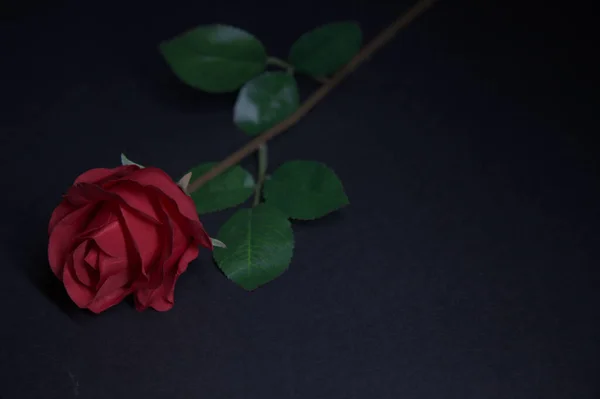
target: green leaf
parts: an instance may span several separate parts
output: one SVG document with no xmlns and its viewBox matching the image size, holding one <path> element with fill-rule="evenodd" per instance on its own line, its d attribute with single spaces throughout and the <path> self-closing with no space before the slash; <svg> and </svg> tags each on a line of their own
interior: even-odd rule
<svg viewBox="0 0 600 399">
<path fill-rule="evenodd" d="M 145 168 L 143 166 L 136 163 L 130 160 L 122 153 L 121 154 L 121 162 L 123 166 L 133 165 L 137 166 L 141 168 Z"/>
<path fill-rule="evenodd" d="M 267 55 L 263 44 L 252 35 L 238 28 L 226 25 L 212 24 L 197 27 L 159 45 L 159 50 L 172 70 L 179 79 L 190 86 L 203 91 L 215 93 L 231 92 L 237 90 L 246 82 L 264 70 L 266 66 Z"/>
<path fill-rule="evenodd" d="M 212 179 L 190 194 L 196 206 L 196 209 L 199 214 L 203 214 L 218 211 L 238 205 L 244 202 L 253 194 L 255 182 L 251 174 L 238 165 L 230 168 L 221 174 Z M 199 165 L 191 170 L 192 176 L 190 181 L 193 181 L 207 172 L 217 164 L 214 162 Z"/>
<path fill-rule="evenodd" d="M 294 66 L 297 71 L 316 77 L 330 75 L 338 70 L 352 59 L 360 50 L 362 43 L 362 33 L 359 25 L 353 22 L 348 21 L 346 22 L 338 22 L 324 25 L 317 28 L 304 34 L 292 45 L 289 56 L 289 62 Z"/>
<path fill-rule="evenodd" d="M 251 136 L 257 135 L 261 133 L 285 119 L 296 111 L 299 106 L 299 96 L 296 81 L 293 76 L 285 72 L 265 72 L 245 84 L 240 91 L 234 109 L 234 122 L 238 127 Z"/>
<path fill-rule="evenodd" d="M 253 290 L 280 276 L 288 267 L 292 257 L 294 244 L 292 228 L 287 218 L 277 209 L 265 204 L 260 204 L 254 208 L 238 210 L 221 228 L 218 234 L 218 239 L 227 243 L 227 249 L 214 248 L 214 258 L 218 266 L 228 278 L 247 290 Z"/>
<path fill-rule="evenodd" d="M 333 171 L 323 164 L 315 161 L 300 161 L 286 162 L 273 173 L 271 179 L 265 182 L 264 195 L 267 204 L 277 207 L 292 219 L 307 220 L 316 219 L 341 208 L 349 203 L 341 182 Z"/>
</svg>

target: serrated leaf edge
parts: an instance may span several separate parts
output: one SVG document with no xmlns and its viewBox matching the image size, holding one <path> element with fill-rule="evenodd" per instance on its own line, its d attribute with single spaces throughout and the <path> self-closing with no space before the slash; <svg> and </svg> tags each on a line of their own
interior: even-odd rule
<svg viewBox="0 0 600 399">
<path fill-rule="evenodd" d="M 335 176 L 342 185 L 342 191 L 344 195 L 345 202 L 336 208 L 332 210 L 321 216 L 310 218 L 302 218 L 292 217 L 288 215 L 283 211 L 273 204 L 268 202 L 268 191 L 264 189 L 263 194 L 266 204 L 276 209 L 283 214 L 290 220 L 307 221 L 311 221 L 321 219 L 350 205 L 350 201 L 345 189 L 343 183 L 341 179 L 335 171 L 335 170 L 326 164 L 324 162 L 306 159 L 294 159 L 285 162 L 277 167 L 273 172 L 274 175 L 280 167 L 289 162 L 303 161 L 308 162 L 312 162 L 320 164 L 330 170 Z M 272 180 L 272 176 L 271 175 L 266 179 L 268 181 Z"/>
<path fill-rule="evenodd" d="M 254 291 L 266 285 L 283 276 L 284 274 L 291 266 L 292 261 L 294 257 L 295 246 L 295 242 L 296 242 L 294 233 L 293 226 L 288 217 L 279 208 L 265 203 L 261 203 L 262 206 L 267 206 L 277 212 L 281 214 L 287 221 L 287 225 L 292 232 L 290 246 L 291 254 L 289 259 L 287 262 L 287 266 L 285 270 L 280 274 L 267 282 L 253 288 L 247 288 L 233 280 L 222 270 L 220 266 L 218 261 L 213 256 L 213 260 L 219 269 L 228 280 L 232 282 L 237 286 L 243 289 L 248 292 Z M 251 211 L 253 208 L 250 208 Z"/>
<path fill-rule="evenodd" d="M 249 189 L 253 189 L 256 184 L 255 180 L 252 174 L 245 168 L 238 164 L 233 166 L 232 168 L 237 167 L 241 168 L 246 174 L 242 187 Z M 250 192 L 247 198 L 240 202 L 233 205 L 227 206 L 219 206 L 209 211 L 198 212 L 199 215 L 205 215 L 236 207 L 242 204 L 252 197 L 252 192 Z M 218 162 L 210 161 L 202 164 L 196 165 L 193 169 L 199 166 L 206 164 L 216 164 Z M 191 170 L 189 173 L 191 176 Z M 191 196 L 191 192 L 189 195 Z"/>
</svg>

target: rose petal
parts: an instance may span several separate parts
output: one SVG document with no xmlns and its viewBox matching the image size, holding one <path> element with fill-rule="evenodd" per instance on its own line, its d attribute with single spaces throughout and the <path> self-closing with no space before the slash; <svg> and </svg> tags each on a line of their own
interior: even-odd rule
<svg viewBox="0 0 600 399">
<path fill-rule="evenodd" d="M 150 307 L 158 311 L 164 312 L 170 310 L 174 306 L 174 302 L 169 302 L 165 297 L 165 287 L 161 286 L 156 290 L 156 294 L 150 303 L 147 307 Z"/>
<path fill-rule="evenodd" d="M 213 243 L 209 235 L 206 231 L 203 226 L 200 222 L 190 221 L 190 225 L 192 232 L 192 236 L 194 237 L 195 241 L 194 241 L 196 245 L 199 245 L 212 251 L 213 249 Z"/>
<path fill-rule="evenodd" d="M 94 205 L 94 209 L 90 216 L 89 222 L 80 234 L 81 239 L 91 238 L 99 231 L 105 228 L 110 224 L 118 220 L 114 213 L 114 207 L 100 203 Z"/>
<path fill-rule="evenodd" d="M 107 277 L 102 283 L 99 288 L 96 294 L 96 299 L 105 297 L 110 296 L 116 291 L 122 291 L 124 288 L 130 281 L 129 275 L 127 270 L 121 270 L 120 272 Z"/>
<path fill-rule="evenodd" d="M 93 210 L 93 205 L 89 205 L 76 210 L 63 218 L 55 225 L 49 238 L 48 251 L 48 258 L 52 270 L 57 277 L 61 278 L 63 274 L 63 269 L 68 256 L 72 249 L 73 245 L 77 242 L 79 233 L 89 221 L 88 217 Z"/>
<path fill-rule="evenodd" d="M 187 268 L 190 262 L 197 258 L 199 250 L 196 246 L 189 246 L 181 257 L 178 262 L 177 268 L 170 273 L 167 273 L 161 287 L 157 290 L 156 295 L 153 295 L 153 299 L 149 306 L 158 311 L 166 311 L 171 309 L 174 304 L 174 291 L 175 285 L 180 275 L 187 270 Z"/>
<path fill-rule="evenodd" d="M 153 197 L 153 205 L 161 222 L 159 233 L 161 254 L 159 259 L 155 263 L 154 267 L 147 269 L 145 276 L 147 277 L 145 281 L 139 281 L 135 288 L 134 293 L 135 304 L 138 311 L 142 311 L 146 309 L 151 301 L 154 293 L 162 282 L 163 278 L 165 264 L 172 256 L 174 244 L 174 226 L 168 215 L 162 207 L 158 197 Z M 157 190 L 157 194 L 164 195 Z"/>
<path fill-rule="evenodd" d="M 144 275 L 149 267 L 155 263 L 161 252 L 159 232 L 159 226 L 150 222 L 131 211 L 127 208 L 121 208 L 121 214 L 124 220 L 124 228 L 126 229 L 134 247 L 141 260 L 141 270 Z"/>
<path fill-rule="evenodd" d="M 87 263 L 88 267 L 96 271 L 100 270 L 99 269 L 98 267 L 99 257 L 99 251 L 96 244 L 92 241 L 88 241 L 88 250 L 85 256 L 84 261 Z"/>
<path fill-rule="evenodd" d="M 172 308 L 174 301 L 174 288 L 176 281 L 181 274 L 186 270 L 189 263 L 198 256 L 199 250 L 188 230 L 190 221 L 179 213 L 175 208 L 174 204 L 169 204 L 167 200 L 162 202 L 165 214 L 169 217 L 169 224 L 173 226 L 173 248 L 171 254 L 162 265 L 159 284 L 155 289 L 152 285 L 149 289 L 137 291 L 136 296 L 136 309 L 141 310 L 151 307 L 159 311 L 165 311 Z M 151 281 L 155 281 L 158 277 L 155 272 L 151 277 Z"/>
<path fill-rule="evenodd" d="M 98 269 L 100 277 L 97 288 L 99 289 L 102 284 L 104 284 L 105 280 L 111 276 L 121 273 L 124 271 L 129 271 L 128 263 L 127 258 L 120 258 L 112 257 L 104 252 L 100 252 L 98 260 Z"/>
<path fill-rule="evenodd" d="M 161 222 L 160 236 L 161 240 L 161 257 L 157 261 L 154 267 L 147 271 L 147 281 L 140 284 L 136 287 L 135 296 L 136 309 L 140 311 L 145 310 L 153 299 L 156 294 L 157 290 L 161 287 L 164 277 L 165 270 L 173 267 L 174 261 L 182 254 L 173 252 L 178 250 L 175 247 L 177 225 L 171 220 L 161 203 L 162 197 L 166 198 L 160 190 L 153 188 L 157 195 L 153 199 L 153 204 L 160 218 Z M 182 236 L 180 232 L 178 236 Z"/>
<path fill-rule="evenodd" d="M 114 258 L 127 258 L 126 242 L 121 224 L 118 219 L 114 219 L 110 223 L 106 224 L 102 228 L 95 230 L 91 237 L 97 245 L 99 249 Z"/>
<path fill-rule="evenodd" d="M 131 290 L 127 289 L 122 289 L 114 291 L 108 295 L 96 298 L 89 304 L 88 308 L 93 312 L 98 314 L 120 303 L 125 297 L 131 293 Z"/>
<path fill-rule="evenodd" d="M 79 244 L 75 250 L 72 255 L 73 267 L 77 280 L 81 283 L 87 287 L 91 287 L 96 285 L 98 277 L 97 271 L 91 268 L 85 260 L 86 254 L 88 252 L 89 242 L 86 241 Z"/>
<path fill-rule="evenodd" d="M 135 307 L 137 311 L 143 311 L 147 309 L 149 304 L 151 295 L 154 289 L 145 288 L 141 289 L 134 289 L 134 299 Z"/>
<path fill-rule="evenodd" d="M 108 187 L 107 190 L 111 193 L 117 196 L 131 209 L 142 214 L 145 217 L 157 224 L 160 223 L 158 215 L 146 193 L 144 187 L 138 183 L 131 181 L 119 181 L 118 184 Z"/>
<path fill-rule="evenodd" d="M 175 221 L 184 233 L 186 235 L 192 237 L 196 245 L 200 245 L 211 250 L 213 249 L 212 243 L 208 234 L 205 230 L 201 222 L 197 219 L 196 220 L 190 219 L 181 214 L 174 200 L 163 195 L 160 199 L 163 208 L 170 218 Z"/>
<path fill-rule="evenodd" d="M 81 206 L 92 203 L 96 203 L 100 201 L 118 201 L 118 197 L 104 190 L 100 187 L 96 185 L 87 183 L 80 183 L 70 187 L 65 195 L 65 199 L 75 206 Z"/>
<path fill-rule="evenodd" d="M 175 201 L 181 213 L 189 219 L 199 221 L 194 203 L 190 196 L 186 195 L 178 185 L 172 180 L 170 176 L 160 169 L 152 167 L 146 167 L 146 168 L 138 170 L 127 176 L 121 179 L 124 180 L 134 181 L 144 186 L 154 187 L 160 190 L 168 197 Z"/>
<path fill-rule="evenodd" d="M 121 166 L 114 168 L 110 169 L 104 168 L 97 168 L 86 171 L 76 178 L 74 185 L 80 183 L 90 183 L 95 184 L 100 183 L 109 179 L 118 179 L 139 169 L 139 167 L 132 165 L 125 166 Z"/>
<path fill-rule="evenodd" d="M 62 280 L 66 290 L 68 294 L 75 304 L 81 308 L 86 308 L 91 301 L 92 301 L 94 297 L 94 293 L 87 287 L 78 282 L 74 273 L 72 261 L 70 261 L 63 269 Z"/>
<path fill-rule="evenodd" d="M 209 237 L 200 223 L 189 219 L 180 213 L 176 203 L 161 192 L 157 192 L 157 212 L 161 216 L 161 220 L 165 218 L 168 223 L 162 223 L 171 226 L 172 242 L 171 253 L 160 266 L 159 270 L 151 273 L 149 283 L 145 288 L 136 290 L 135 296 L 136 302 L 136 309 L 143 310 L 150 306 L 158 310 L 169 310 L 173 305 L 174 286 L 179 275 L 185 271 L 189 262 L 198 256 L 198 243 L 204 243 L 204 245 L 212 247 Z"/>
<path fill-rule="evenodd" d="M 48 234 L 51 234 L 55 226 L 65 217 L 77 209 L 78 208 L 74 206 L 64 199 L 54 210 L 51 216 L 50 222 L 49 223 Z"/>
<path fill-rule="evenodd" d="M 170 247 L 171 251 L 164 261 L 160 270 L 160 281 L 162 285 L 166 275 L 170 274 L 176 266 L 178 261 L 192 241 L 192 239 L 185 230 L 188 219 L 176 212 L 169 211 L 168 207 L 164 205 L 164 211 L 167 217 L 171 232 L 171 242 Z M 150 299 L 152 301 L 152 295 Z"/>
</svg>

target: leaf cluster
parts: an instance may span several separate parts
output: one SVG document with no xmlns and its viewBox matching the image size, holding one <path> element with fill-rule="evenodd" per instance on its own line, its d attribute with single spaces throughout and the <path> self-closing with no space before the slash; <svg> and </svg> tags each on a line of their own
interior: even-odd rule
<svg viewBox="0 0 600 399">
<path fill-rule="evenodd" d="M 210 93 L 238 92 L 233 111 L 233 123 L 248 136 L 259 135 L 292 115 L 301 105 L 295 74 L 304 74 L 321 81 L 337 71 L 351 60 L 359 51 L 362 45 L 362 31 L 355 22 L 345 21 L 323 25 L 300 36 L 291 47 L 286 61 L 268 55 L 264 45 L 253 35 L 236 27 L 220 24 L 199 26 L 159 45 L 160 52 L 173 73 L 184 83 L 198 90 Z M 288 267 L 293 256 L 294 242 L 291 220 L 313 220 L 338 210 L 349 203 L 341 181 L 329 167 L 319 161 L 297 160 L 285 162 L 267 176 L 266 147 L 264 165 L 259 165 L 259 174 L 257 178 L 239 165 L 235 165 L 190 194 L 200 215 L 242 205 L 254 194 L 263 201 L 250 208 L 239 208 L 219 230 L 217 240 L 225 244 L 227 248 L 215 247 L 214 260 L 227 277 L 245 289 L 252 290 L 280 276 Z M 191 182 L 209 171 L 216 163 L 207 162 L 190 169 Z M 267 70 L 270 64 L 284 69 L 275 71 Z"/>
</svg>

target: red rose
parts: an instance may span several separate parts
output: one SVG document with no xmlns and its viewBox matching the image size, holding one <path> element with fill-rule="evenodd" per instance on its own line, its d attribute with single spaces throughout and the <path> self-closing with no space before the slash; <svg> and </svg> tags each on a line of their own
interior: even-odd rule
<svg viewBox="0 0 600 399">
<path fill-rule="evenodd" d="M 150 306 L 159 311 L 169 310 L 174 305 L 174 287 L 178 278 L 186 269 L 189 263 L 198 256 L 198 245 L 212 249 L 212 244 L 199 219 L 192 199 L 162 170 L 150 167 L 144 168 L 132 165 L 108 169 L 92 169 L 79 176 L 52 215 L 49 225 L 49 242 L 48 253 L 50 266 L 55 274 L 63 283 L 71 299 L 80 307 L 99 313 L 119 303 L 129 294 L 134 294 L 137 310 L 143 310 Z"/>
</svg>

